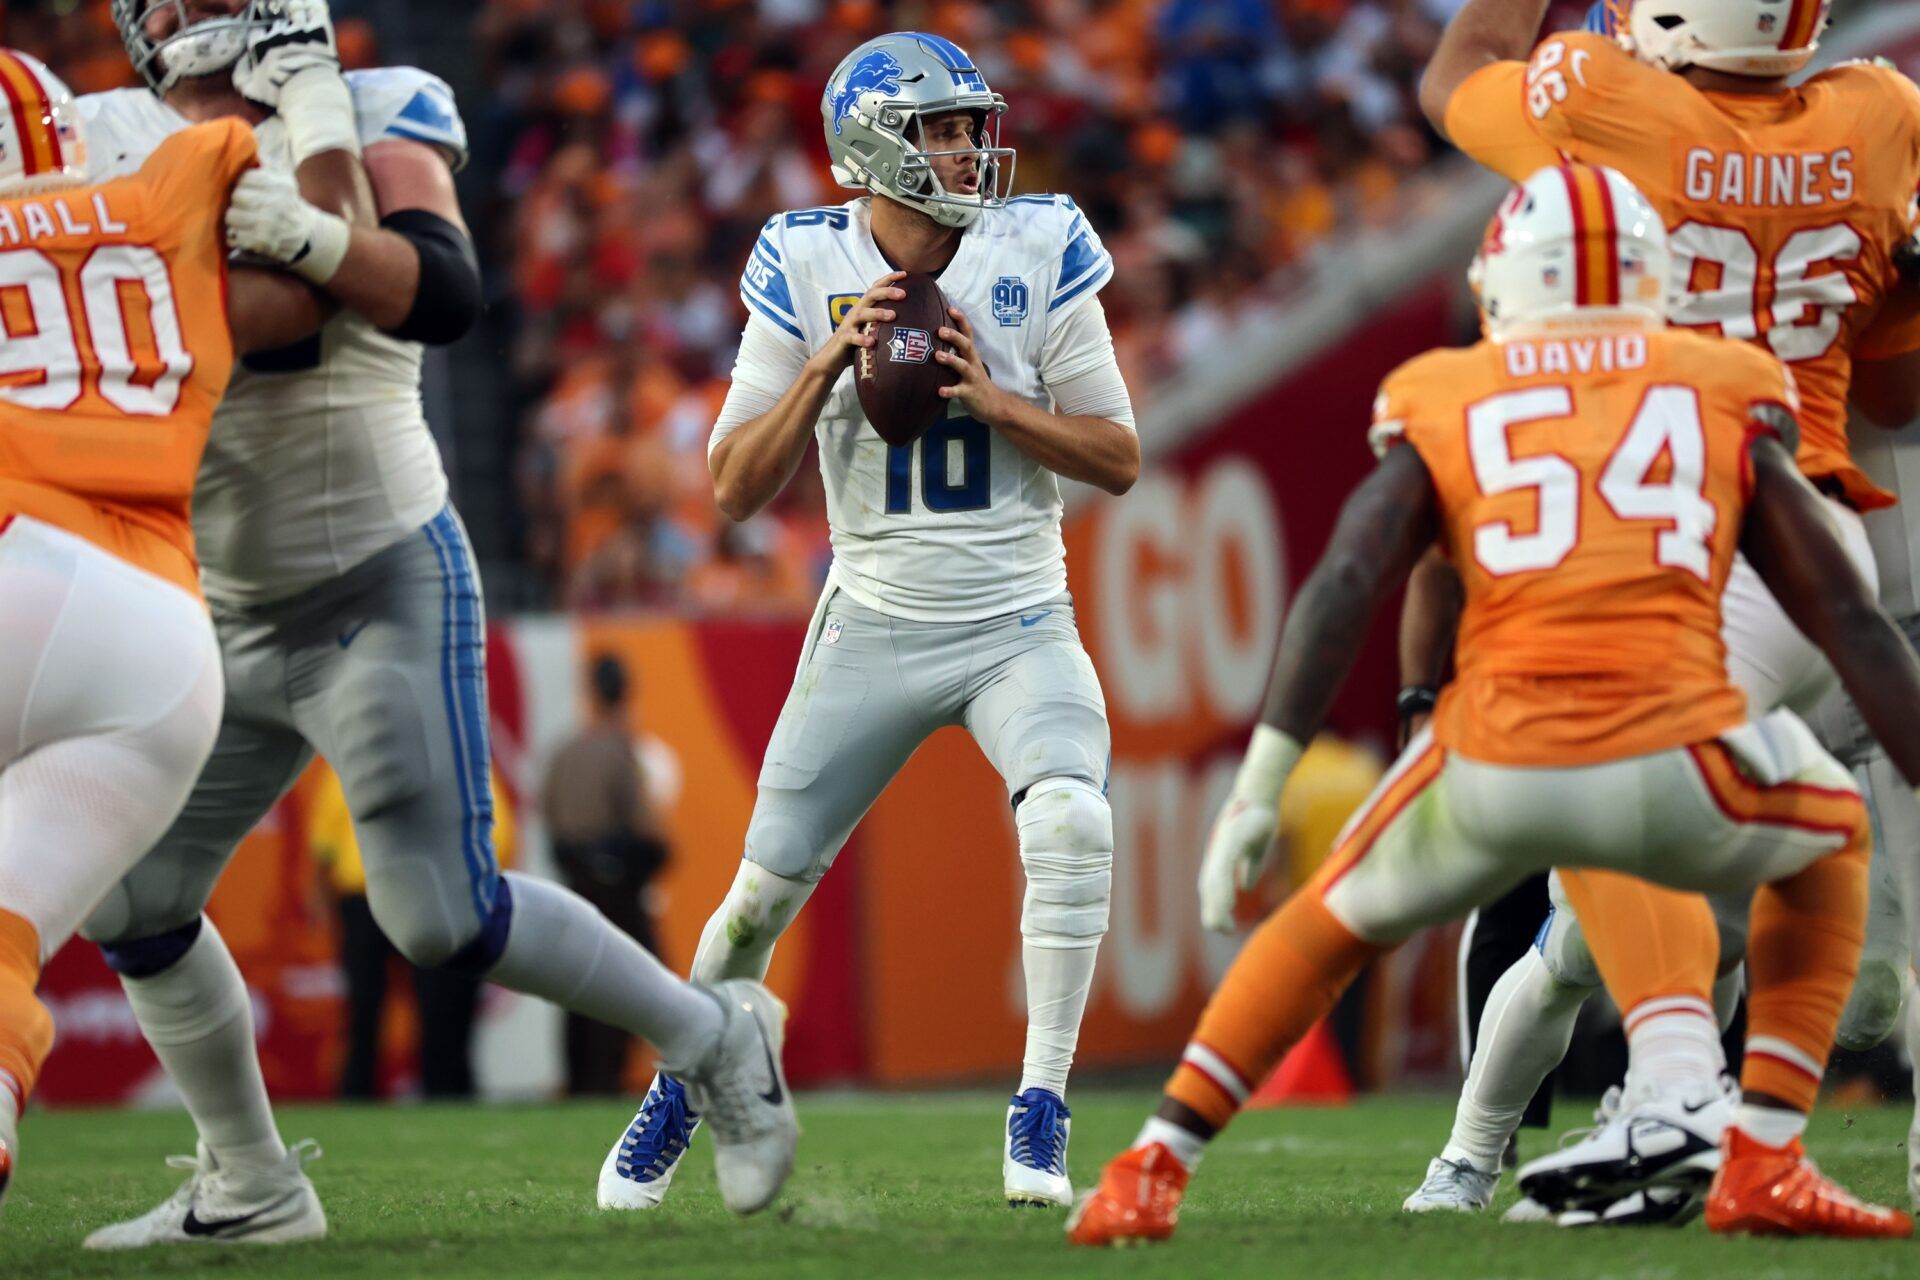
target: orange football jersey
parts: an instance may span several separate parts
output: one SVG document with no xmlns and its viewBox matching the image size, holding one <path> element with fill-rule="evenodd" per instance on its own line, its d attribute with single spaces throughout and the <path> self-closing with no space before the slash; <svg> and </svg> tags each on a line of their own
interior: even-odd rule
<svg viewBox="0 0 1920 1280">
<path fill-rule="evenodd" d="M 0 202 L 0 520 L 18 513 L 54 523 L 199 595 L 190 519 L 191 494 L 213 414 L 231 375 L 235 354 L 227 318 L 224 216 L 232 186 L 257 157 L 253 132 L 238 120 L 222 120 L 176 133 L 133 175 L 97 186 Z"/>
<path fill-rule="evenodd" d="M 1433 722 L 1439 743 L 1474 760 L 1519 766 L 1573 766 L 1646 754 L 1709 739 L 1746 721 L 1746 699 L 1728 679 L 1719 604 L 1735 556 L 1751 480 L 1749 449 L 1758 414 L 1794 414 L 1793 378 L 1781 363 L 1750 345 L 1673 329 L 1508 341 L 1429 353 L 1397 369 L 1382 386 L 1373 432 L 1377 448 L 1399 439 L 1417 450 L 1432 476 L 1442 515 L 1441 543 L 1464 583 L 1455 680 L 1443 691 Z"/>
<path fill-rule="evenodd" d="M 1920 314 L 1878 316 L 1897 278 L 1891 254 L 1911 232 L 1916 187 L 1920 185 L 1920 88 L 1894 69 L 1868 64 L 1843 64 L 1780 94 L 1703 92 L 1678 75 L 1640 62 L 1607 37 L 1579 32 L 1545 40 L 1528 63 L 1497 62 L 1467 79 L 1448 103 L 1446 125 L 1457 146 L 1516 182 L 1565 158 L 1618 169 L 1637 185 L 1667 221 L 1676 272 L 1689 291 L 1673 322 L 1757 343 L 1793 366 L 1804 401 L 1799 465 L 1815 481 L 1830 479 L 1863 511 L 1892 504 L 1850 461 L 1846 440 L 1846 403 L 1855 351 L 1884 358 L 1920 348 Z"/>
</svg>

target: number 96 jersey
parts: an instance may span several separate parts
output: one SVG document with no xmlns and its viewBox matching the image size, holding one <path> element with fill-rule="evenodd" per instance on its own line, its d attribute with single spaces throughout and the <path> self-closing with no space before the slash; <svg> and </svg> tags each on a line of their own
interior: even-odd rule
<svg viewBox="0 0 1920 1280">
<path fill-rule="evenodd" d="M 828 506 L 833 556 L 832 582 L 859 603 L 890 616 L 928 622 L 982 620 L 1053 600 L 1067 589 L 1057 476 L 957 408 L 911 446 L 891 448 L 865 422 L 850 369 L 837 381 L 815 427 Z M 1054 408 L 1049 388 L 1112 358 L 1110 342 L 1100 351 L 1070 351 L 1057 339 L 1068 317 L 1094 297 L 1112 275 L 1112 261 L 1082 213 L 1068 197 L 1035 194 L 984 212 L 963 234 L 954 258 L 937 279 L 949 302 L 966 314 L 988 372 L 998 387 L 1043 409 Z M 892 268 L 871 236 L 868 197 L 842 205 L 785 213 L 767 222 L 740 281 L 743 301 L 791 344 L 790 370 L 827 345 L 846 311 Z M 792 377 L 742 358 L 734 379 L 774 397 L 787 391 Z"/>
<path fill-rule="evenodd" d="M 1920 348 L 1920 327 L 1911 316 L 1878 316 L 1896 276 L 1892 253 L 1912 232 L 1915 189 L 1920 185 L 1920 90 L 1902 73 L 1881 65 L 1843 64 L 1779 94 L 1704 93 L 1679 75 L 1638 61 L 1607 37 L 1575 32 L 1543 42 L 1529 63 L 1497 62 L 1468 78 L 1448 104 L 1446 126 L 1456 144 L 1492 169 L 1519 181 L 1564 157 L 1620 170 L 1645 194 L 1667 223 L 1677 285 L 1683 292 L 1672 321 L 1756 343 L 1793 367 L 1804 401 L 1800 466 L 1815 482 L 1830 478 L 1858 510 L 1893 502 L 1849 461 L 1846 404 L 1854 355 L 1883 358 Z M 1783 11 L 1780 29 L 1795 21 Z"/>
<path fill-rule="evenodd" d="M 1373 441 L 1379 451 L 1400 440 L 1417 451 L 1431 475 L 1440 511 L 1440 543 L 1460 574 L 1466 597 L 1457 643 L 1458 676 L 1443 693 L 1433 723 L 1440 744 L 1481 762 L 1530 767 L 1568 767 L 1643 755 L 1713 738 L 1747 720 L 1747 697 L 1729 681 L 1721 612 L 1752 481 L 1748 452 L 1755 433 L 1791 428 L 1795 398 L 1791 376 L 1780 362 L 1751 346 L 1678 329 L 1492 342 L 1420 356 L 1388 376 L 1376 407 Z"/>
<path fill-rule="evenodd" d="M 0 520 L 18 513 L 61 527 L 199 596 L 189 503 L 211 422 L 235 363 L 225 307 L 227 253 L 221 226 L 232 186 L 257 157 L 253 133 L 240 121 L 218 121 L 174 134 L 134 174 L 92 187 L 0 202 Z"/>
</svg>

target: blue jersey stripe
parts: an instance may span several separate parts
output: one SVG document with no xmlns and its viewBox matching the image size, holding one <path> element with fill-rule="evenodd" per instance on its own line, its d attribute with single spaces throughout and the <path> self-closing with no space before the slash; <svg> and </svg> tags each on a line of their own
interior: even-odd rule
<svg viewBox="0 0 1920 1280">
<path fill-rule="evenodd" d="M 497 884 L 497 870 L 492 845 L 492 815 L 489 748 L 484 690 L 484 639 L 481 630 L 478 595 L 465 538 L 448 507 L 423 529 L 440 562 L 443 594 L 443 622 L 441 676 L 455 759 L 455 775 L 463 812 L 461 844 L 476 916 L 484 924 L 491 915 Z"/>
<path fill-rule="evenodd" d="M 748 306 L 804 343 L 806 340 L 796 321 L 777 312 L 773 307 L 743 285 L 741 291 L 741 297 Z"/>
<path fill-rule="evenodd" d="M 780 252 L 774 244 L 770 236 L 763 232 L 756 243 L 756 248 L 764 253 L 772 264 L 776 267 L 781 266 L 783 261 Z"/>
<path fill-rule="evenodd" d="M 1056 310 L 1088 290 L 1103 284 L 1112 275 L 1112 259 L 1103 253 L 1098 268 L 1082 277 L 1079 283 L 1064 291 L 1056 293 L 1048 308 L 1049 312 Z"/>
<path fill-rule="evenodd" d="M 457 153 L 464 152 L 465 142 L 461 135 L 408 126 L 397 120 L 386 125 L 382 132 L 382 136 L 414 141 L 449 149 Z"/>
</svg>

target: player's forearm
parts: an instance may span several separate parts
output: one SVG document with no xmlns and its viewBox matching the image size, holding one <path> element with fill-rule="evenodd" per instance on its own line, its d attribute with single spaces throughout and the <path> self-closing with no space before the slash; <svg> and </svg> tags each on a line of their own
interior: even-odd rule
<svg viewBox="0 0 1920 1280">
<path fill-rule="evenodd" d="M 1094 416 L 1071 416 L 1052 413 L 1006 394 L 1003 407 L 986 423 L 1041 465 L 1065 478 L 1090 484 L 1116 496 L 1127 492 L 1137 480 L 1142 459 L 1137 434 L 1120 423 Z"/>
<path fill-rule="evenodd" d="M 313 205 L 345 219 L 356 226 L 376 227 L 380 219 L 371 182 L 361 157 L 346 149 L 334 149 L 311 156 L 298 165 L 295 172 L 302 196 Z"/>
<path fill-rule="evenodd" d="M 344 307 L 358 313 L 372 325 L 384 331 L 402 327 L 418 301 L 421 276 L 419 254 L 405 238 L 376 227 L 354 225 L 346 255 L 336 273 L 323 285 L 327 294 Z"/>
<path fill-rule="evenodd" d="M 1399 629 L 1399 661 L 1401 685 L 1437 688 L 1445 681 L 1451 658 L 1462 604 L 1462 591 L 1459 578 L 1437 547 L 1427 552 L 1410 577 Z"/>
<path fill-rule="evenodd" d="M 716 504 L 728 518 L 738 522 L 752 518 L 781 492 L 797 470 L 838 374 L 809 363 L 774 408 L 734 429 L 715 447 L 710 458 Z"/>
<path fill-rule="evenodd" d="M 1831 620 L 1831 628 L 1822 647 L 1872 733 L 1910 785 L 1920 787 L 1920 660 L 1892 620 L 1864 594 Z"/>
<path fill-rule="evenodd" d="M 1548 0 L 1469 0 L 1448 25 L 1419 85 L 1420 106 L 1434 128 L 1444 134 L 1447 107 L 1458 87 L 1475 72 L 1494 62 L 1526 59 L 1531 52 L 1548 7 Z"/>
</svg>

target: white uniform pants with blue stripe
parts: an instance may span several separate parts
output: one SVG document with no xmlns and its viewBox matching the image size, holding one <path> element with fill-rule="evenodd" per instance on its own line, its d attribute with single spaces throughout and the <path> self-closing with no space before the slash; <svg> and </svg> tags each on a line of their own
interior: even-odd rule
<svg viewBox="0 0 1920 1280">
<path fill-rule="evenodd" d="M 214 609 L 226 680 L 225 714 L 215 748 L 180 816 L 152 852 L 110 894 L 83 931 L 113 952 L 193 925 L 236 846 L 299 776 L 316 750 L 338 771 L 361 847 L 373 915 L 400 951 L 417 964 L 443 964 L 472 942 L 491 918 L 499 884 L 492 848 L 482 600 L 464 530 L 449 507 L 421 530 L 334 579 L 284 601 L 243 610 Z"/>
</svg>

